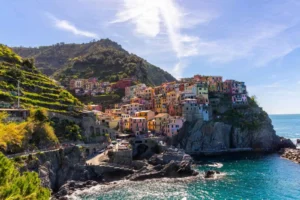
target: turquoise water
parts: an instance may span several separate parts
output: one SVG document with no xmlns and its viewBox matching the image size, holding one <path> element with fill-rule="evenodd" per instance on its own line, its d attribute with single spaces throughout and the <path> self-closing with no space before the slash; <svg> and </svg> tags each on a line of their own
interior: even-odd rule
<svg viewBox="0 0 300 200">
<path fill-rule="evenodd" d="M 277 134 L 278 135 L 291 139 L 300 138 L 300 115 L 270 115 L 270 117 L 272 121 L 272 123 Z"/>
<path fill-rule="evenodd" d="M 201 172 L 208 169 L 216 169 L 224 173 L 224 176 L 215 180 L 204 180 L 200 178 L 191 181 L 187 181 L 168 179 L 151 180 L 140 182 L 126 182 L 117 185 L 113 188 L 106 188 L 101 186 L 93 188 L 83 194 L 75 196 L 80 199 L 93 199 L 97 200 L 116 199 L 146 199 L 200 199 L 284 199 L 300 199 L 300 165 L 281 158 L 276 154 L 244 154 L 242 155 L 233 155 L 207 159 L 205 161 L 214 162 L 219 162 L 224 165 L 219 169 L 207 166 L 201 166 L 195 167 Z M 300 115 L 272 115 L 271 118 L 278 135 L 291 138 L 300 138 Z"/>
</svg>

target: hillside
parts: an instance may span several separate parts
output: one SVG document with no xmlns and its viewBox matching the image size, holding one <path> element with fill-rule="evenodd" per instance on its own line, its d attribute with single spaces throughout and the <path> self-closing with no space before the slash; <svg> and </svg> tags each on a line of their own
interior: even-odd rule
<svg viewBox="0 0 300 200">
<path fill-rule="evenodd" d="M 20 80 L 20 98 L 21 106 L 24 107 L 38 106 L 41 107 L 62 112 L 71 111 L 81 108 L 81 103 L 73 96 L 67 91 L 63 89 L 52 80 L 46 76 L 41 73 L 34 65 L 34 61 L 31 59 L 23 59 L 9 48 L 4 45 L 0 45 L 0 101 L 3 101 L 12 105 L 17 103 L 17 85 Z"/>
<path fill-rule="evenodd" d="M 129 53 L 118 44 L 108 39 L 100 39 L 102 40 L 81 44 L 67 44 L 61 43 L 50 46 L 43 46 L 36 48 L 15 47 L 13 50 L 23 57 L 28 58 L 35 58 L 37 68 L 39 69 L 47 75 L 53 76 L 64 85 L 72 78 L 86 78 L 95 77 L 100 80 L 113 82 L 125 77 L 133 77 L 137 79 L 137 81 L 145 83 L 149 85 L 157 85 L 167 81 L 173 81 L 176 79 L 167 72 L 149 63 L 145 60 L 133 54 Z"/>
</svg>

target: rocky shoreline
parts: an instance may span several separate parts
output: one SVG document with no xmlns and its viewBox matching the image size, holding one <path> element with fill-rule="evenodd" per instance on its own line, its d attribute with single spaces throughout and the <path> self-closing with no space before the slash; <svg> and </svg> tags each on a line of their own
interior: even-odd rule
<svg viewBox="0 0 300 200">
<path fill-rule="evenodd" d="M 64 199 L 68 199 L 67 197 L 77 190 L 83 190 L 99 184 L 108 185 L 117 183 L 115 181 L 123 180 L 136 181 L 140 181 L 159 178 L 182 178 L 196 176 L 200 173 L 192 169 L 192 164 L 191 160 L 187 161 L 175 161 L 173 160 L 166 164 L 163 164 L 165 160 L 160 160 L 155 157 L 155 158 L 149 160 L 149 162 L 145 162 L 143 167 L 138 170 L 133 170 L 133 173 L 126 176 L 121 175 L 119 178 L 114 178 L 107 175 L 106 176 L 107 179 L 103 178 L 101 180 L 95 181 L 90 180 L 86 181 L 74 181 L 72 180 L 61 186 L 59 190 L 53 195 L 53 199 L 58 199 L 62 200 Z"/>
<path fill-rule="evenodd" d="M 296 163 L 300 164 L 300 149 L 284 148 L 285 149 L 281 149 L 279 153 L 282 155 L 280 156 Z"/>
</svg>

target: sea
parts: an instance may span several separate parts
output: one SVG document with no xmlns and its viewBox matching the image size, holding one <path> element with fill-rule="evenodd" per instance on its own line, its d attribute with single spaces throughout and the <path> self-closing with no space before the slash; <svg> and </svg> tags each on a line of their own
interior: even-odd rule
<svg viewBox="0 0 300 200">
<path fill-rule="evenodd" d="M 83 191 L 77 191 L 72 195 L 72 199 L 101 200 L 127 200 L 125 199 L 140 200 L 170 199 L 180 200 L 213 199 L 269 199 L 271 200 L 300 199 L 300 165 L 282 158 L 277 154 L 252 154 L 247 153 L 243 154 L 237 154 L 201 159 L 202 162 L 208 164 L 194 166 L 200 173 L 210 169 L 219 170 L 222 175 L 210 180 L 206 180 L 200 177 L 187 179 L 162 179 L 148 180 L 139 182 L 121 181 L 115 185 L 105 186 L 96 186 Z M 275 131 L 276 129 L 277 135 L 292 139 L 300 138 L 300 115 L 270 115 Z"/>
</svg>

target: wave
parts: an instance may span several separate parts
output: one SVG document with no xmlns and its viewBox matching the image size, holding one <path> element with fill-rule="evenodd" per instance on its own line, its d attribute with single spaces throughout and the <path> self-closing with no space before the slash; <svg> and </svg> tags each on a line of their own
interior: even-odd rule
<svg viewBox="0 0 300 200">
<path fill-rule="evenodd" d="M 101 184 L 82 190 L 77 190 L 72 194 L 67 196 L 68 199 L 73 200 L 79 200 L 83 199 L 96 200 L 100 197 L 104 197 L 99 199 L 106 199 L 105 197 L 108 197 L 114 199 L 115 195 L 120 194 L 124 195 L 127 199 L 131 199 L 135 200 L 139 199 L 143 199 L 146 197 L 152 197 L 155 199 L 165 199 L 175 194 L 183 198 L 187 196 L 186 191 L 186 185 L 192 182 L 197 181 L 203 179 L 203 176 L 199 174 L 199 175 L 191 177 L 179 178 L 162 178 L 152 179 L 141 181 L 133 181 L 125 180 L 117 181 L 107 184 Z M 155 193 L 153 193 L 153 187 L 151 191 L 150 189 L 146 186 L 150 184 L 155 188 Z M 166 193 L 166 191 L 162 188 L 167 188 L 171 192 Z M 141 189 L 137 192 L 135 187 L 139 187 Z"/>
<path fill-rule="evenodd" d="M 223 164 L 221 163 L 215 163 L 211 164 L 207 164 L 206 166 L 218 168 L 222 168 L 223 166 Z"/>
</svg>

